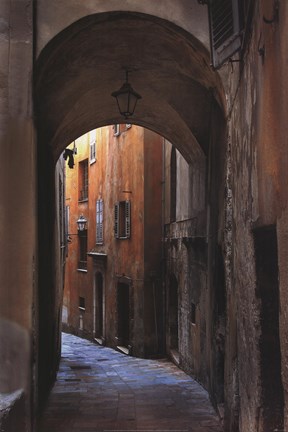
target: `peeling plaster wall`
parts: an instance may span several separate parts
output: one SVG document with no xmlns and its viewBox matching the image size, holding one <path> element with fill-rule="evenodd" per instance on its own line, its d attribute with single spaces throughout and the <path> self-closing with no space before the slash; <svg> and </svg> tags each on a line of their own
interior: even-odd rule
<svg viewBox="0 0 288 432">
<path fill-rule="evenodd" d="M 164 234 L 165 247 L 164 257 L 166 266 L 165 279 L 167 300 L 166 305 L 166 335 L 167 353 L 187 372 L 195 376 L 207 387 L 208 383 L 207 374 L 207 358 L 205 337 L 206 319 L 205 315 L 206 305 L 207 263 L 207 250 L 205 238 L 205 218 L 204 205 L 205 197 L 200 192 L 205 191 L 205 169 L 201 171 L 201 164 L 195 168 L 187 163 L 176 149 L 176 221 L 172 223 L 170 214 L 171 202 L 171 157 L 172 145 L 165 140 L 164 155 L 164 171 L 165 175 L 163 188 L 165 229 Z M 177 325 L 178 343 L 175 356 L 173 329 L 170 322 L 171 310 L 171 285 L 173 277 L 177 281 L 178 313 Z M 196 322 L 192 322 L 192 302 L 196 307 Z M 202 199 L 196 200 L 200 193 Z"/>
<path fill-rule="evenodd" d="M 258 290 L 258 281 L 255 266 L 256 255 L 253 232 L 271 226 L 277 226 L 277 231 L 280 302 L 280 335 L 282 354 L 282 378 L 285 396 L 287 393 L 286 362 L 287 356 L 286 287 L 287 283 L 286 268 L 283 264 L 287 259 L 286 213 L 287 203 L 287 124 L 288 103 L 286 78 L 287 74 L 287 37 L 285 32 L 287 28 L 288 10 L 286 2 L 279 2 L 279 19 L 270 24 L 264 23 L 263 16 L 270 19 L 273 14 L 273 2 L 261 1 L 256 2 L 251 28 L 246 29 L 248 37 L 242 61 L 238 66 L 226 65 L 227 86 L 229 138 L 231 145 L 231 166 L 227 188 L 232 194 L 231 209 L 233 213 L 232 225 L 226 227 L 230 232 L 230 239 L 226 238 L 226 262 L 228 319 L 227 326 L 226 363 L 226 430 L 233 430 L 237 422 L 237 404 L 239 411 L 239 430 L 243 432 L 266 431 L 268 426 L 263 417 L 265 385 L 263 377 L 263 359 L 261 351 L 261 339 L 265 330 L 260 316 L 264 301 L 262 292 Z M 264 56 L 259 53 L 258 48 L 264 48 Z M 283 392 L 279 386 L 278 393 Z"/>
<path fill-rule="evenodd" d="M 224 127 L 216 109 L 210 126 L 218 124 L 211 138 L 209 158 L 204 157 L 189 165 L 177 151 L 176 222 L 170 222 L 171 186 L 171 143 L 165 142 L 164 165 L 165 178 L 163 196 L 165 197 L 164 212 L 165 229 L 164 233 L 166 270 L 165 274 L 166 294 L 167 298 L 166 303 L 166 335 L 167 353 L 186 371 L 198 379 L 211 393 L 215 404 L 223 403 L 224 371 L 224 359 L 220 359 L 224 352 L 225 328 L 225 295 L 225 286 L 223 270 L 223 262 L 219 264 L 220 246 L 223 238 L 219 233 L 223 228 L 224 214 L 220 207 L 224 200 L 223 196 L 225 149 L 223 136 Z M 176 330 L 171 325 L 169 316 L 171 315 L 170 286 L 174 277 L 177 283 L 178 291 L 178 323 L 173 324 L 178 326 L 178 347 L 174 348 L 173 336 L 172 332 Z M 174 356 L 176 350 L 179 354 L 179 358 Z"/>
</svg>

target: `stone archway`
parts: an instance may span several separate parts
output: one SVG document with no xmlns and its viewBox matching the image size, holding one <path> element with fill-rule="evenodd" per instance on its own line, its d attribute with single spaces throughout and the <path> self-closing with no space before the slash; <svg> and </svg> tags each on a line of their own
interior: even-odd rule
<svg viewBox="0 0 288 432">
<path fill-rule="evenodd" d="M 131 81 L 133 85 L 142 96 L 132 122 L 148 128 L 169 139 L 189 161 L 207 151 L 209 139 L 209 124 L 212 104 L 214 100 L 221 104 L 223 94 L 220 81 L 217 74 L 211 70 L 207 51 L 193 36 L 169 22 L 144 14 L 113 12 L 114 13 L 93 15 L 83 18 L 58 34 L 42 51 L 36 64 L 35 97 L 38 128 L 41 138 L 50 144 L 55 161 L 66 145 L 88 130 L 108 124 L 119 123 L 123 120 L 119 115 L 115 102 L 110 93 L 123 83 L 125 67 L 131 70 Z"/>
<path fill-rule="evenodd" d="M 63 150 L 69 143 L 87 131 L 104 125 L 123 122 L 110 93 L 122 84 L 125 68 L 131 69 L 131 84 L 143 97 L 131 122 L 155 131 L 173 143 L 193 169 L 198 172 L 202 182 L 196 193 L 212 195 L 224 182 L 225 143 L 223 139 L 224 123 L 222 100 L 223 93 L 219 76 L 210 68 L 207 50 L 195 37 L 173 23 L 144 13 L 118 11 L 87 16 L 70 25 L 54 37 L 42 51 L 35 65 L 35 85 L 34 90 L 38 140 L 38 182 L 39 220 L 39 284 L 39 393 L 45 395 L 53 379 L 55 371 L 55 335 L 54 314 L 60 306 L 57 284 L 54 276 L 57 265 L 54 256 L 55 213 L 54 180 L 55 163 Z M 194 211 L 200 222 L 194 235 L 201 235 L 207 220 L 202 208 L 197 210 L 197 202 Z M 219 202 L 213 199 L 210 211 L 217 223 Z M 205 191 L 205 178 L 213 179 L 209 191 Z M 214 167 L 215 158 L 220 158 L 221 164 Z M 46 373 L 47 369 L 53 371 L 50 375 Z M 215 169 L 211 178 L 210 169 Z"/>
</svg>

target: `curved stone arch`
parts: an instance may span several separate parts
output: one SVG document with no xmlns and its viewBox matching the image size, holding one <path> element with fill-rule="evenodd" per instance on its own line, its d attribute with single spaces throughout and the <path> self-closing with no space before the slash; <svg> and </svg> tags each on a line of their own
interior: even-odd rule
<svg viewBox="0 0 288 432">
<path fill-rule="evenodd" d="M 52 38 L 42 50 L 35 64 L 34 83 L 34 105 L 38 144 L 38 216 L 39 238 L 39 325 L 42 343 L 54 335 L 47 324 L 51 318 L 49 311 L 53 307 L 56 294 L 54 251 L 55 215 L 55 163 L 66 146 L 88 130 L 114 123 L 123 123 L 111 93 L 120 87 L 124 79 L 124 66 L 133 70 L 130 80 L 133 86 L 142 96 L 134 116 L 129 122 L 146 127 L 158 133 L 174 144 L 189 163 L 201 170 L 204 179 L 206 170 L 212 165 L 216 175 L 223 176 L 225 159 L 223 150 L 225 145 L 223 137 L 225 104 L 222 83 L 217 73 L 211 69 L 208 51 L 194 36 L 173 23 L 151 15 L 133 12 L 112 12 L 86 16 L 73 23 Z M 46 377 L 46 359 L 44 355 L 39 361 L 39 376 Z M 44 394 L 50 386 L 49 377 L 39 384 L 39 394 Z M 50 307 L 44 296 L 49 292 Z M 211 181 L 215 189 L 220 183 L 213 182 L 214 177 Z M 215 164 L 215 154 L 221 163 Z M 50 323 L 53 331 L 55 323 Z"/>
<path fill-rule="evenodd" d="M 216 101 L 219 111 L 223 110 L 222 105 L 223 97 L 222 84 L 217 74 L 210 68 L 208 50 L 193 36 L 173 23 L 143 13 L 113 12 L 87 16 L 72 24 L 52 39 L 42 51 L 36 63 L 35 96 L 35 107 L 40 141 L 45 141 L 52 149 L 53 157 L 56 161 L 61 152 L 69 143 L 87 131 L 104 125 L 124 122 L 118 112 L 111 92 L 119 87 L 124 79 L 124 68 L 132 69 L 131 78 L 132 85 L 142 96 L 142 100 L 138 103 L 137 110 L 131 122 L 148 128 L 162 135 L 175 145 L 187 160 L 191 162 L 201 158 L 207 151 L 209 140 L 209 124 L 212 104 Z"/>
</svg>

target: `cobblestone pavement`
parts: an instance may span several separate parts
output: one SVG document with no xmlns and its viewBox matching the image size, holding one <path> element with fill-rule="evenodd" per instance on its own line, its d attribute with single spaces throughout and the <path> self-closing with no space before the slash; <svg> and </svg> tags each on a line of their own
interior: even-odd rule
<svg viewBox="0 0 288 432">
<path fill-rule="evenodd" d="M 105 347 L 98 346 L 86 340 L 71 335 L 63 334 L 62 358 L 57 380 L 50 396 L 39 426 L 38 432 L 81 432 L 144 431 L 211 432 L 221 432 L 220 423 L 209 401 L 206 391 L 196 382 L 173 364 L 166 360 L 151 360 L 134 358 Z"/>
</svg>

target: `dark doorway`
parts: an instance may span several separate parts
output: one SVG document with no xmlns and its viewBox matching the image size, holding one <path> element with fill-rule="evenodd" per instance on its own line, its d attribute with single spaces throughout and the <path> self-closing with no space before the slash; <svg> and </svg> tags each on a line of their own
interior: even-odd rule
<svg viewBox="0 0 288 432">
<path fill-rule="evenodd" d="M 254 230 L 254 239 L 256 259 L 257 295 L 261 301 L 260 319 L 261 325 L 260 350 L 262 393 L 262 410 L 260 418 L 260 425 L 262 431 L 283 430 L 283 389 L 281 375 L 281 360 L 279 330 L 279 296 L 278 273 L 277 235 L 275 226 L 270 226 Z"/>
<path fill-rule="evenodd" d="M 104 310 L 103 305 L 103 277 L 101 273 L 97 273 L 96 276 L 96 280 L 95 301 L 95 337 L 98 338 L 103 339 L 104 335 L 103 328 L 103 324 L 104 318 L 103 314 Z"/>
<path fill-rule="evenodd" d="M 174 350 L 178 351 L 178 283 L 176 278 L 173 274 L 170 278 L 169 284 L 168 307 L 168 314 L 169 336 L 169 344 L 170 350 Z"/>
<path fill-rule="evenodd" d="M 117 290 L 117 300 L 118 322 L 118 338 L 119 344 L 127 348 L 129 344 L 130 334 L 130 318 L 129 295 L 129 285 L 125 283 L 118 283 Z"/>
</svg>

